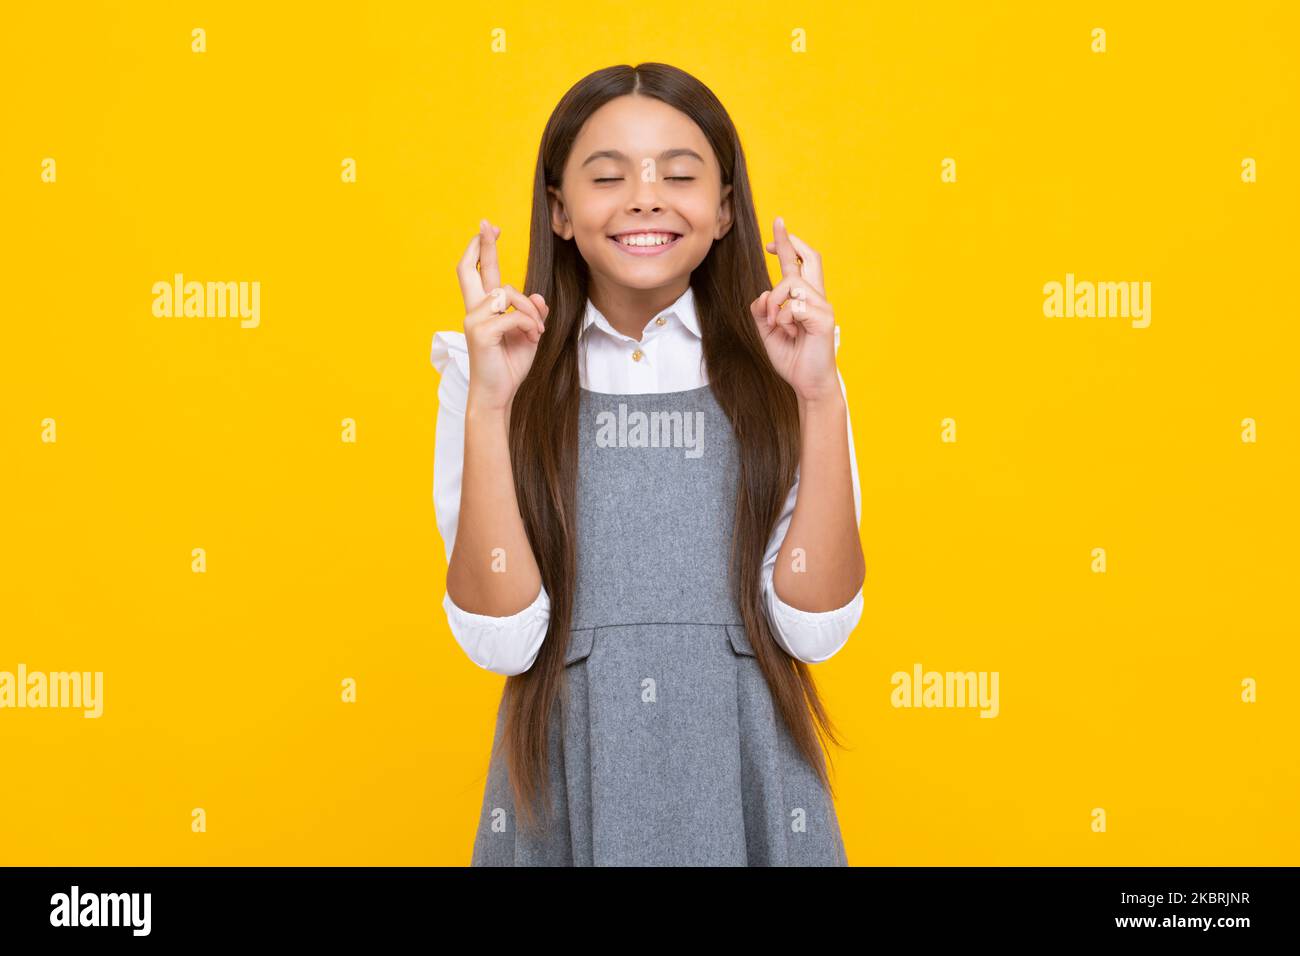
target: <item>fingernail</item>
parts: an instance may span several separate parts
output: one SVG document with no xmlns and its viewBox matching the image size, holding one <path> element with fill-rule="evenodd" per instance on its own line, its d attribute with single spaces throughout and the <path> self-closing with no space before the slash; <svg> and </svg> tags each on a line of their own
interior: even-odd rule
<svg viewBox="0 0 1300 956">
<path fill-rule="evenodd" d="M 778 216 L 775 223 L 783 229 L 785 228 L 783 217 Z"/>
</svg>

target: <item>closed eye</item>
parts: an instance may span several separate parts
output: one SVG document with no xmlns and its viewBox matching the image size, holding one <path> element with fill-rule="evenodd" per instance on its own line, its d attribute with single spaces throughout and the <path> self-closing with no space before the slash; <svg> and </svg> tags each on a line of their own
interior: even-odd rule
<svg viewBox="0 0 1300 956">
<path fill-rule="evenodd" d="M 607 177 L 594 179 L 594 182 L 599 183 L 617 181 L 621 181 L 623 177 Z M 696 177 L 682 176 L 677 177 L 665 177 L 666 180 L 671 181 L 693 181 Z"/>
</svg>

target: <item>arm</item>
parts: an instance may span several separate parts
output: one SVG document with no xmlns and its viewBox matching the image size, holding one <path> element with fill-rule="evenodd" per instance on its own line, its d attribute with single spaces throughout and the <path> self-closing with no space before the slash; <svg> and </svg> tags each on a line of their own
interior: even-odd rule
<svg viewBox="0 0 1300 956">
<path fill-rule="evenodd" d="M 797 501 L 773 571 L 773 595 L 786 606 L 802 611 L 818 613 L 844 608 L 855 602 L 865 580 L 865 563 L 858 531 L 859 495 L 855 490 L 850 450 L 851 436 L 843 378 L 836 372 L 840 385 L 839 396 L 819 402 L 799 402 L 802 438 Z"/>
<path fill-rule="evenodd" d="M 530 602 L 522 610 L 508 606 L 518 592 L 509 590 L 505 603 L 475 604 L 475 575 L 470 572 L 469 598 L 454 584 L 449 570 L 443 607 L 455 639 L 470 658 L 485 669 L 508 676 L 526 671 L 534 662 L 549 625 L 550 604 L 526 539 L 511 483 L 508 500 L 527 556 L 524 569 L 537 576 Z M 434 337 L 431 361 L 443 375 L 439 388 L 439 410 L 435 440 L 434 501 L 436 520 L 444 542 L 449 567 L 460 556 L 459 566 L 471 564 L 463 560 L 483 537 L 469 532 L 477 520 L 471 516 L 466 521 L 463 539 L 458 533 L 464 502 L 473 503 L 479 496 L 461 493 L 469 470 L 466 452 L 475 445 L 468 426 L 468 356 L 463 332 L 438 332 Z M 513 572 L 516 584 L 526 590 L 530 580 L 513 567 L 520 562 L 507 560 L 508 573 L 493 572 L 490 552 L 478 571 L 490 584 L 499 584 Z M 487 443 L 477 444 L 505 457 L 504 479 L 511 481 L 507 450 L 490 435 Z M 452 590 L 467 603 L 469 608 L 453 599 Z M 506 558 L 516 553 L 507 543 Z M 496 599 L 498 592 L 491 592 L 488 601 Z"/>
<path fill-rule="evenodd" d="M 773 366 L 797 395 L 801 435 L 797 499 L 773 573 L 771 606 L 818 614 L 849 608 L 857 602 L 866 575 L 857 522 L 860 505 L 856 489 L 845 386 L 835 361 L 841 332 L 826 294 L 821 255 L 806 242 L 786 230 L 782 217 L 775 217 L 774 240 L 765 247 L 779 259 L 782 279 L 751 302 L 751 311 Z"/>
<path fill-rule="evenodd" d="M 840 396 L 844 399 L 842 425 L 834 438 L 804 425 L 800 465 L 783 513 L 774 530 L 764 566 L 763 589 L 765 609 L 779 643 L 793 656 L 810 664 L 827 660 L 842 648 L 862 615 L 865 569 L 858 532 L 861 513 L 859 478 L 843 379 L 840 375 Z M 818 492 L 813 484 L 819 472 L 832 478 L 831 496 L 845 489 L 833 480 L 844 476 L 835 466 L 835 458 L 818 450 L 826 443 L 842 446 L 851 487 L 851 511 L 846 514 L 842 499 L 839 508 L 825 508 L 804 526 L 814 528 L 808 537 L 796 537 L 795 515 L 800 512 L 800 501 L 807 502 L 802 513 L 807 514 Z M 849 559 L 834 566 L 848 565 L 849 574 L 811 583 L 807 579 L 821 577 L 819 563 L 814 560 L 818 547 L 817 517 L 827 518 L 836 543 L 849 551 Z M 795 571 L 791 552 L 799 546 L 805 549 L 804 572 Z M 844 542 L 833 522 L 842 522 L 851 527 L 853 542 Z M 815 459 L 823 468 L 809 471 L 806 485 L 802 480 L 808 462 Z M 807 582 L 815 586 L 799 590 L 798 585 Z M 853 586 L 856 592 L 846 598 L 847 587 Z M 777 576 L 778 558 L 785 574 Z M 815 418 L 801 410 L 801 419 Z M 826 416 L 832 424 L 836 416 Z"/>
</svg>

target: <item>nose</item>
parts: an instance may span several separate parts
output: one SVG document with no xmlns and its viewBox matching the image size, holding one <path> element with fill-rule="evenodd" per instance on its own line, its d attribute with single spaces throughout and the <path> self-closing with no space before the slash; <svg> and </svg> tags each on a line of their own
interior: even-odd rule
<svg viewBox="0 0 1300 956">
<path fill-rule="evenodd" d="M 647 178 L 638 174 L 636 180 L 639 184 L 635 190 L 628 208 L 629 212 L 640 213 L 644 211 L 657 212 L 663 212 L 663 206 L 657 197 L 658 177 L 653 174 Z"/>
</svg>

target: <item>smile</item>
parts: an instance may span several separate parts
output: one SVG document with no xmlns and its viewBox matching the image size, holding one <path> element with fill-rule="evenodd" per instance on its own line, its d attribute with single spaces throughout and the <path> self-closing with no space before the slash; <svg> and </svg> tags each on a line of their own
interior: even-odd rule
<svg viewBox="0 0 1300 956">
<path fill-rule="evenodd" d="M 625 233 L 608 237 L 624 253 L 637 256 L 658 255 L 675 246 L 682 236 L 676 233 L 659 231 Z"/>
</svg>

